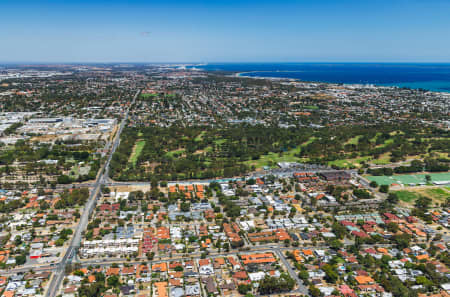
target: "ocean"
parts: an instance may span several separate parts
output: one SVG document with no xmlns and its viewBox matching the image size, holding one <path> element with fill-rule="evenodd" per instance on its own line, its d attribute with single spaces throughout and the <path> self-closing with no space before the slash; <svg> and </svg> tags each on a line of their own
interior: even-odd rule
<svg viewBox="0 0 450 297">
<path fill-rule="evenodd" d="M 287 78 L 297 79 L 303 81 L 336 83 L 349 84 L 372 84 L 386 86 L 395 86 L 443 92 L 450 92 L 450 63 L 358 63 L 222 63 L 194 66 L 197 68 L 210 71 L 220 71 L 239 72 L 241 76 L 256 77 L 264 77 Z"/>
</svg>

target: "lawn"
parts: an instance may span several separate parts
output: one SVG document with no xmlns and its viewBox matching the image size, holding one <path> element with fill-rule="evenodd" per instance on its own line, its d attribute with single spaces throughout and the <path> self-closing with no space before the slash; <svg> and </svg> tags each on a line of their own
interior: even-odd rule
<svg viewBox="0 0 450 297">
<path fill-rule="evenodd" d="M 393 143 L 394 141 L 394 139 L 392 138 L 390 138 L 386 140 L 385 141 L 383 144 L 379 145 L 379 147 L 386 147 L 388 145 Z"/>
<path fill-rule="evenodd" d="M 427 188 L 421 187 L 419 188 L 411 188 L 411 190 L 405 190 L 395 191 L 401 201 L 408 202 L 408 203 L 413 201 L 421 196 L 428 197 L 433 201 L 438 203 L 443 202 L 448 198 L 450 198 L 450 192 L 444 188 Z"/>
<path fill-rule="evenodd" d="M 156 97 L 158 96 L 158 94 L 146 93 L 144 94 L 139 95 L 143 98 L 147 98 Z"/>
<path fill-rule="evenodd" d="M 175 153 L 176 154 L 183 154 L 185 151 L 185 149 L 178 149 L 176 150 L 170 151 L 165 154 L 165 156 L 169 157 L 173 157 Z"/>
<path fill-rule="evenodd" d="M 428 189 L 425 189 L 424 192 L 425 195 L 428 196 L 434 200 L 443 201 L 444 201 L 448 198 L 450 198 L 450 191 L 444 188 L 432 188 Z"/>
<path fill-rule="evenodd" d="M 137 141 L 133 149 L 133 151 L 130 157 L 129 161 L 135 165 L 136 165 L 137 159 L 141 153 L 145 145 L 146 141 L 144 140 L 140 140 L 138 141 Z"/>
<path fill-rule="evenodd" d="M 377 132 L 375 136 L 369 140 L 371 141 L 369 142 L 376 142 L 377 138 L 381 135 L 383 134 L 381 132 Z"/>
<path fill-rule="evenodd" d="M 204 131 L 203 130 L 200 134 L 195 137 L 194 141 L 198 142 L 202 140 L 204 135 L 207 133 Z"/>
<path fill-rule="evenodd" d="M 349 144 L 356 145 L 358 144 L 359 140 L 362 136 L 363 135 L 359 135 L 355 137 L 349 139 L 345 144 Z"/>
<path fill-rule="evenodd" d="M 91 167 L 92 166 L 88 165 L 81 166 L 77 164 L 71 168 L 69 175 L 73 178 L 78 178 L 79 176 L 86 175 L 89 173 Z"/>
<path fill-rule="evenodd" d="M 308 106 L 304 106 L 305 109 L 316 110 L 320 109 L 319 108 L 318 106 L 310 105 Z"/>
<path fill-rule="evenodd" d="M 217 139 L 213 141 L 216 145 L 220 145 L 226 142 L 226 139 Z"/>
<path fill-rule="evenodd" d="M 341 168 L 347 168 L 351 166 L 353 164 L 348 161 L 350 160 L 344 159 L 343 160 L 339 160 L 329 161 L 328 164 L 330 166 L 337 166 Z"/>
<path fill-rule="evenodd" d="M 300 147 L 303 147 L 311 143 L 317 139 L 315 136 L 313 136 L 309 138 L 306 142 L 302 143 Z"/>
<path fill-rule="evenodd" d="M 400 191 L 396 191 L 393 193 L 397 194 L 398 197 L 401 201 L 408 202 L 408 203 L 413 201 L 418 198 L 419 198 L 419 194 L 418 194 L 414 192 L 402 190 Z"/>
</svg>

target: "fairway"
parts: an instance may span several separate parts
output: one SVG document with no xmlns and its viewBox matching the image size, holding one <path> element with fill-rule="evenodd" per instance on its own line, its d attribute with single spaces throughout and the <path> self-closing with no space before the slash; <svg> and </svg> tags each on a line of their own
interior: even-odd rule
<svg viewBox="0 0 450 297">
<path fill-rule="evenodd" d="M 130 157 L 130 162 L 136 165 L 137 159 L 141 153 L 145 145 L 145 140 L 139 140 L 135 145 L 135 146 L 132 153 Z"/>
<path fill-rule="evenodd" d="M 253 165 L 256 168 L 261 168 L 267 166 L 275 167 L 277 162 L 300 162 L 303 160 L 295 155 L 300 153 L 302 147 L 303 147 L 314 141 L 317 137 L 310 137 L 306 142 L 297 147 L 287 151 L 280 154 L 271 152 L 265 155 L 263 155 L 257 160 L 249 160 L 244 163 L 249 166 Z"/>
<path fill-rule="evenodd" d="M 151 93 L 145 93 L 140 95 L 142 99 L 143 98 L 151 98 L 159 96 L 157 95 L 159 94 Z"/>
<path fill-rule="evenodd" d="M 285 154 L 282 154 L 281 156 L 277 153 L 273 153 L 271 152 L 266 155 L 261 156 L 258 160 L 250 160 L 245 162 L 245 164 L 250 165 L 254 165 L 256 169 L 257 168 L 261 168 L 265 166 L 270 166 L 275 167 L 277 162 L 298 162 L 300 158 L 294 156 L 292 152 L 290 151 Z M 291 151 L 296 151 L 295 149 Z"/>
<path fill-rule="evenodd" d="M 394 175 L 392 176 L 370 176 L 366 177 L 371 181 L 376 181 L 380 185 L 402 184 L 404 185 L 426 183 L 425 176 L 430 175 L 432 181 L 450 181 L 450 175 L 449 171 L 444 173 L 417 174 Z"/>
<path fill-rule="evenodd" d="M 170 151 L 165 154 L 165 156 L 170 157 L 174 157 L 175 154 L 180 155 L 182 155 L 185 151 L 186 150 L 181 148 L 179 149 L 175 149 L 177 150 Z"/>
</svg>

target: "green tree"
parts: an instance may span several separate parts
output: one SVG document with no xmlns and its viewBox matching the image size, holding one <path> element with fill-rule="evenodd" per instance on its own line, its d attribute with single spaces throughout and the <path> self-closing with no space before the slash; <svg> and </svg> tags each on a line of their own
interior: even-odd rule
<svg viewBox="0 0 450 297">
<path fill-rule="evenodd" d="M 182 202 L 180 206 L 181 211 L 186 212 L 188 212 L 190 209 L 190 203 L 186 202 Z"/>
<path fill-rule="evenodd" d="M 244 295 L 247 294 L 250 290 L 251 292 L 251 285 L 249 284 L 239 284 L 238 286 L 238 290 L 240 294 Z"/>
<path fill-rule="evenodd" d="M 120 285 L 120 280 L 118 276 L 114 275 L 110 276 L 107 280 L 107 282 L 108 286 L 112 287 L 116 287 Z"/>
<path fill-rule="evenodd" d="M 382 193 L 388 193 L 389 189 L 389 185 L 382 185 L 379 187 L 379 191 Z"/>
<path fill-rule="evenodd" d="M 26 263 L 26 256 L 24 255 L 19 255 L 15 257 L 16 265 L 22 265 Z"/>
</svg>

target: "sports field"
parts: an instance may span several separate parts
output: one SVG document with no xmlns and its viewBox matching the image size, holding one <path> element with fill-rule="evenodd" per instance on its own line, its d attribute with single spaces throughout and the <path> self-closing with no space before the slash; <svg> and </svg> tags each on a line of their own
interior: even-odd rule
<svg viewBox="0 0 450 297">
<path fill-rule="evenodd" d="M 392 176 L 368 176 L 367 179 L 371 181 L 376 181 L 380 185 L 390 185 L 394 183 L 397 184 L 404 184 L 404 185 L 426 183 L 425 176 L 430 175 L 432 181 L 450 181 L 450 172 L 445 172 L 443 173 L 417 174 L 394 175 Z"/>
</svg>

